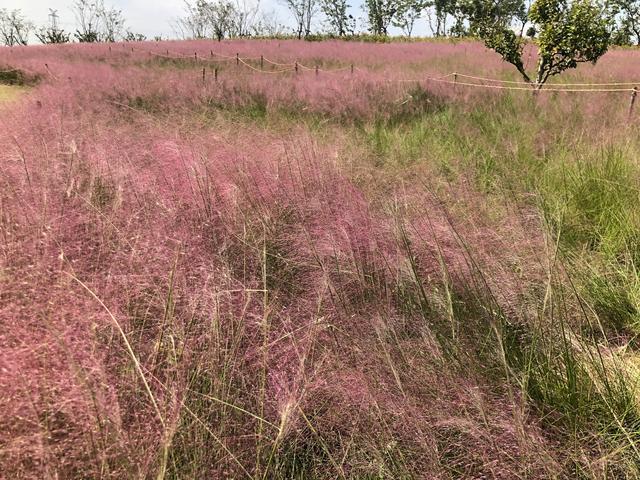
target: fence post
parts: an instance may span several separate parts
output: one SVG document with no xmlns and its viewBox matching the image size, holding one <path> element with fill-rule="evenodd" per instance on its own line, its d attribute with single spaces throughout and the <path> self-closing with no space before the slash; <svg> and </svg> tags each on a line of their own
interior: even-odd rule
<svg viewBox="0 0 640 480">
<path fill-rule="evenodd" d="M 350 71 L 353 76 L 354 70 L 354 66 L 352 62 L 350 66 Z"/>
<path fill-rule="evenodd" d="M 213 59 L 214 54 L 213 56 L 213 52 L 214 51 L 210 50 L 210 58 L 211 56 Z"/>
<path fill-rule="evenodd" d="M 264 64 L 264 59 L 263 55 L 261 55 L 260 60 L 260 66 L 261 70 L 263 70 Z"/>
<path fill-rule="evenodd" d="M 214 80 L 217 84 L 218 80 L 218 67 L 215 67 L 214 72 Z"/>
<path fill-rule="evenodd" d="M 203 84 L 206 83 L 206 69 L 207 68 L 203 67 L 202 72 L 202 80 Z"/>
<path fill-rule="evenodd" d="M 630 120 L 633 114 L 633 112 L 635 104 L 638 91 L 638 87 L 634 87 L 632 91 L 630 103 L 629 107 L 628 116 L 629 120 Z"/>
<path fill-rule="evenodd" d="M 236 53 L 236 66 L 239 66 L 239 55 L 240 54 Z"/>
<path fill-rule="evenodd" d="M 197 64 L 198 60 L 197 52 L 194 52 L 194 59 Z"/>
<path fill-rule="evenodd" d="M 317 65 L 315 67 L 315 74 L 317 78 L 319 74 L 319 69 Z"/>
<path fill-rule="evenodd" d="M 296 60 L 295 65 L 295 67 L 294 67 L 296 75 L 298 72 L 298 63 Z"/>
</svg>

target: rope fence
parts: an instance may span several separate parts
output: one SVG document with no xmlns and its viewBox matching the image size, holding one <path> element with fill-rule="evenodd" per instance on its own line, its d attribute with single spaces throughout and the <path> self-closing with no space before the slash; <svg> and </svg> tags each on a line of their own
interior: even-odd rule
<svg viewBox="0 0 640 480">
<path fill-rule="evenodd" d="M 417 82 L 425 80 L 458 85 L 463 86 L 504 90 L 523 91 L 556 92 L 562 91 L 571 92 L 631 92 L 640 82 L 620 82 L 566 83 L 549 84 L 546 88 L 536 89 L 536 84 L 523 81 L 505 80 L 453 72 L 441 77 L 424 77 L 417 79 L 385 79 L 390 82 Z M 304 71 L 320 73 L 338 73 L 350 70 L 365 73 L 369 72 L 353 65 L 331 69 L 321 68 L 317 66 L 312 67 L 296 61 L 287 63 L 277 62 L 264 56 L 256 57 L 244 57 L 227 55 L 211 50 L 210 57 L 217 57 L 226 61 L 236 61 L 237 65 L 241 64 L 256 72 L 265 73 L 282 73 Z M 220 61 L 198 56 L 195 52 L 193 57 L 189 55 L 176 52 L 166 51 L 174 55 L 164 55 L 149 51 L 150 54 L 161 57 L 180 59 L 192 59 L 203 62 Z M 275 70 L 264 70 L 264 63 L 280 67 L 288 67 Z M 247 61 L 259 61 L 261 67 L 258 69 Z M 476 81 L 459 81 L 458 78 Z M 453 76 L 455 80 L 445 80 Z"/>
<path fill-rule="evenodd" d="M 439 76 L 423 76 L 411 79 L 391 78 L 381 80 L 390 83 L 410 83 L 431 82 L 451 85 L 455 88 L 462 87 L 509 91 L 527 91 L 535 94 L 560 92 L 575 93 L 631 93 L 631 102 L 629 108 L 630 116 L 633 111 L 640 81 L 636 82 L 570 83 L 561 83 L 549 84 L 544 89 L 535 84 L 523 81 L 505 80 L 454 72 Z M 236 68 L 242 66 L 252 71 L 263 74 L 281 74 L 307 72 L 315 72 L 316 78 L 320 73 L 327 74 L 338 74 L 349 71 L 353 75 L 355 71 L 366 75 L 372 72 L 352 65 L 335 68 L 322 68 L 318 65 L 312 67 L 296 61 L 284 63 L 273 60 L 262 55 L 258 57 L 241 57 L 238 52 L 234 55 L 228 55 L 210 50 L 208 55 L 202 55 L 196 52 L 192 55 L 171 51 L 167 48 L 164 53 L 148 50 L 136 50 L 154 57 L 178 60 L 191 60 L 197 63 L 207 63 L 216 65 L 214 77 L 217 83 L 219 74 L 217 64 L 221 62 L 235 62 Z M 46 63 L 45 70 L 54 79 L 58 79 Z M 7 70 L 0 70 L 0 74 L 20 71 L 16 68 L 11 68 Z M 202 82 L 206 82 L 206 70 L 202 68 Z M 274 67 L 282 67 L 277 69 L 265 68 L 265 63 Z M 248 62 L 259 62 L 259 67 L 254 65 Z M 130 52 L 134 52 L 133 45 Z"/>
</svg>

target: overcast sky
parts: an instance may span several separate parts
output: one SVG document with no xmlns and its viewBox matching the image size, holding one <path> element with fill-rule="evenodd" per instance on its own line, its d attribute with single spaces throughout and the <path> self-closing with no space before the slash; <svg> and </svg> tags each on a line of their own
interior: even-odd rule
<svg viewBox="0 0 640 480">
<path fill-rule="evenodd" d="M 184 11 L 184 0 L 105 0 L 105 6 L 113 6 L 123 12 L 128 29 L 136 33 L 142 33 L 151 39 L 155 36 L 171 37 L 175 36 L 171 25 Z M 75 31 L 75 19 L 71 7 L 74 0 L 0 0 L 0 7 L 11 9 L 21 9 L 25 16 L 37 25 L 43 25 L 48 23 L 49 8 L 56 9 L 59 17 L 59 25 L 67 31 Z M 293 23 L 285 7 L 282 6 L 282 0 L 260 0 L 261 12 L 274 12 L 279 23 L 289 26 Z M 353 7 L 351 12 L 358 20 L 358 25 L 362 24 L 360 18 L 364 16 L 361 7 L 361 0 L 353 0 L 351 3 Z M 425 19 L 421 19 L 416 24 L 414 35 L 425 35 L 427 31 Z"/>
</svg>

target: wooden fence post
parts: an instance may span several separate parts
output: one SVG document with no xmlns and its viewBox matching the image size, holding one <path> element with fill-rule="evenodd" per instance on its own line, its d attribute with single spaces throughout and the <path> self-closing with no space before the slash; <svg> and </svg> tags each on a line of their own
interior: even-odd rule
<svg viewBox="0 0 640 480">
<path fill-rule="evenodd" d="M 236 53 L 236 66 L 239 66 L 239 55 L 240 54 Z"/>
<path fill-rule="evenodd" d="M 353 76 L 354 70 L 354 66 L 352 62 L 350 66 L 350 71 Z"/>
<path fill-rule="evenodd" d="M 315 74 L 317 78 L 319 74 L 319 69 L 317 65 L 315 67 Z"/>
<path fill-rule="evenodd" d="M 214 80 L 217 84 L 218 80 L 218 67 L 215 67 L 214 72 Z"/>
<path fill-rule="evenodd" d="M 638 91 L 638 87 L 634 87 L 632 91 L 630 103 L 629 108 L 628 115 L 629 121 L 632 117 L 633 113 L 637 95 Z"/>
<path fill-rule="evenodd" d="M 202 72 L 202 79 L 203 85 L 206 81 L 206 69 L 207 68 L 203 67 Z"/>
<path fill-rule="evenodd" d="M 263 55 L 261 55 L 260 60 L 260 67 L 262 71 L 264 67 L 264 59 Z"/>
<path fill-rule="evenodd" d="M 298 72 L 298 63 L 296 60 L 294 68 L 295 70 L 296 75 Z"/>
</svg>

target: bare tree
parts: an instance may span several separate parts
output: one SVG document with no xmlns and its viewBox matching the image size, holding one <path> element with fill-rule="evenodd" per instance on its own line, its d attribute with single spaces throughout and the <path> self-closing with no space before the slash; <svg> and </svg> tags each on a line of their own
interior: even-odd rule
<svg viewBox="0 0 640 480">
<path fill-rule="evenodd" d="M 101 0 L 94 2 L 87 0 L 77 0 L 73 6 L 72 9 L 76 18 L 77 26 L 75 34 L 76 39 L 80 42 L 96 42 L 100 41 L 100 27 L 102 4 Z"/>
<path fill-rule="evenodd" d="M 70 34 L 66 32 L 58 26 L 58 17 L 57 10 L 49 8 L 49 20 L 50 22 L 48 26 L 41 26 L 35 33 L 36 36 L 41 43 L 46 44 L 68 43 L 70 39 Z"/>
<path fill-rule="evenodd" d="M 186 15 L 178 19 L 176 26 L 180 36 L 187 38 L 216 38 L 220 40 L 226 37 L 243 37 L 251 35 L 259 7 L 259 3 L 245 0 L 237 0 L 233 2 L 229 0 L 197 0 L 193 4 L 185 0 Z"/>
<path fill-rule="evenodd" d="M 250 36 L 258 16 L 260 4 L 260 0 L 236 0 L 234 12 L 235 16 L 233 24 L 234 24 L 234 30 L 232 34 L 233 36 L 242 37 Z"/>
<path fill-rule="evenodd" d="M 285 34 L 287 29 L 279 20 L 275 12 L 271 11 L 272 12 L 262 13 L 257 21 L 253 25 L 251 29 L 252 35 L 270 37 L 277 37 Z"/>
<path fill-rule="evenodd" d="M 312 18 L 317 14 L 319 5 L 317 0 L 283 0 L 284 5 L 289 9 L 296 23 L 296 27 L 295 32 L 298 38 L 306 37 L 310 35 L 311 31 Z"/>
<path fill-rule="evenodd" d="M 125 20 L 121 11 L 113 7 L 106 7 L 103 0 L 77 0 L 72 8 L 78 25 L 75 34 L 76 39 L 80 42 L 114 42 L 122 38 Z"/>
<path fill-rule="evenodd" d="M 23 45 L 27 45 L 29 34 L 33 28 L 33 24 L 27 20 L 19 9 L 9 11 L 9 10 L 2 8 L 0 11 L 0 40 L 5 46 Z"/>
<path fill-rule="evenodd" d="M 121 11 L 114 8 L 115 7 L 106 8 L 102 5 L 100 13 L 100 40 L 107 42 L 114 42 L 121 38 L 124 27 L 125 20 Z"/>
<path fill-rule="evenodd" d="M 213 34 L 211 26 L 211 3 L 206 0 L 197 0 L 193 4 L 186 0 L 185 1 L 186 15 L 177 20 L 177 27 L 180 33 L 183 38 L 190 38 L 197 39 L 212 38 Z"/>
</svg>

